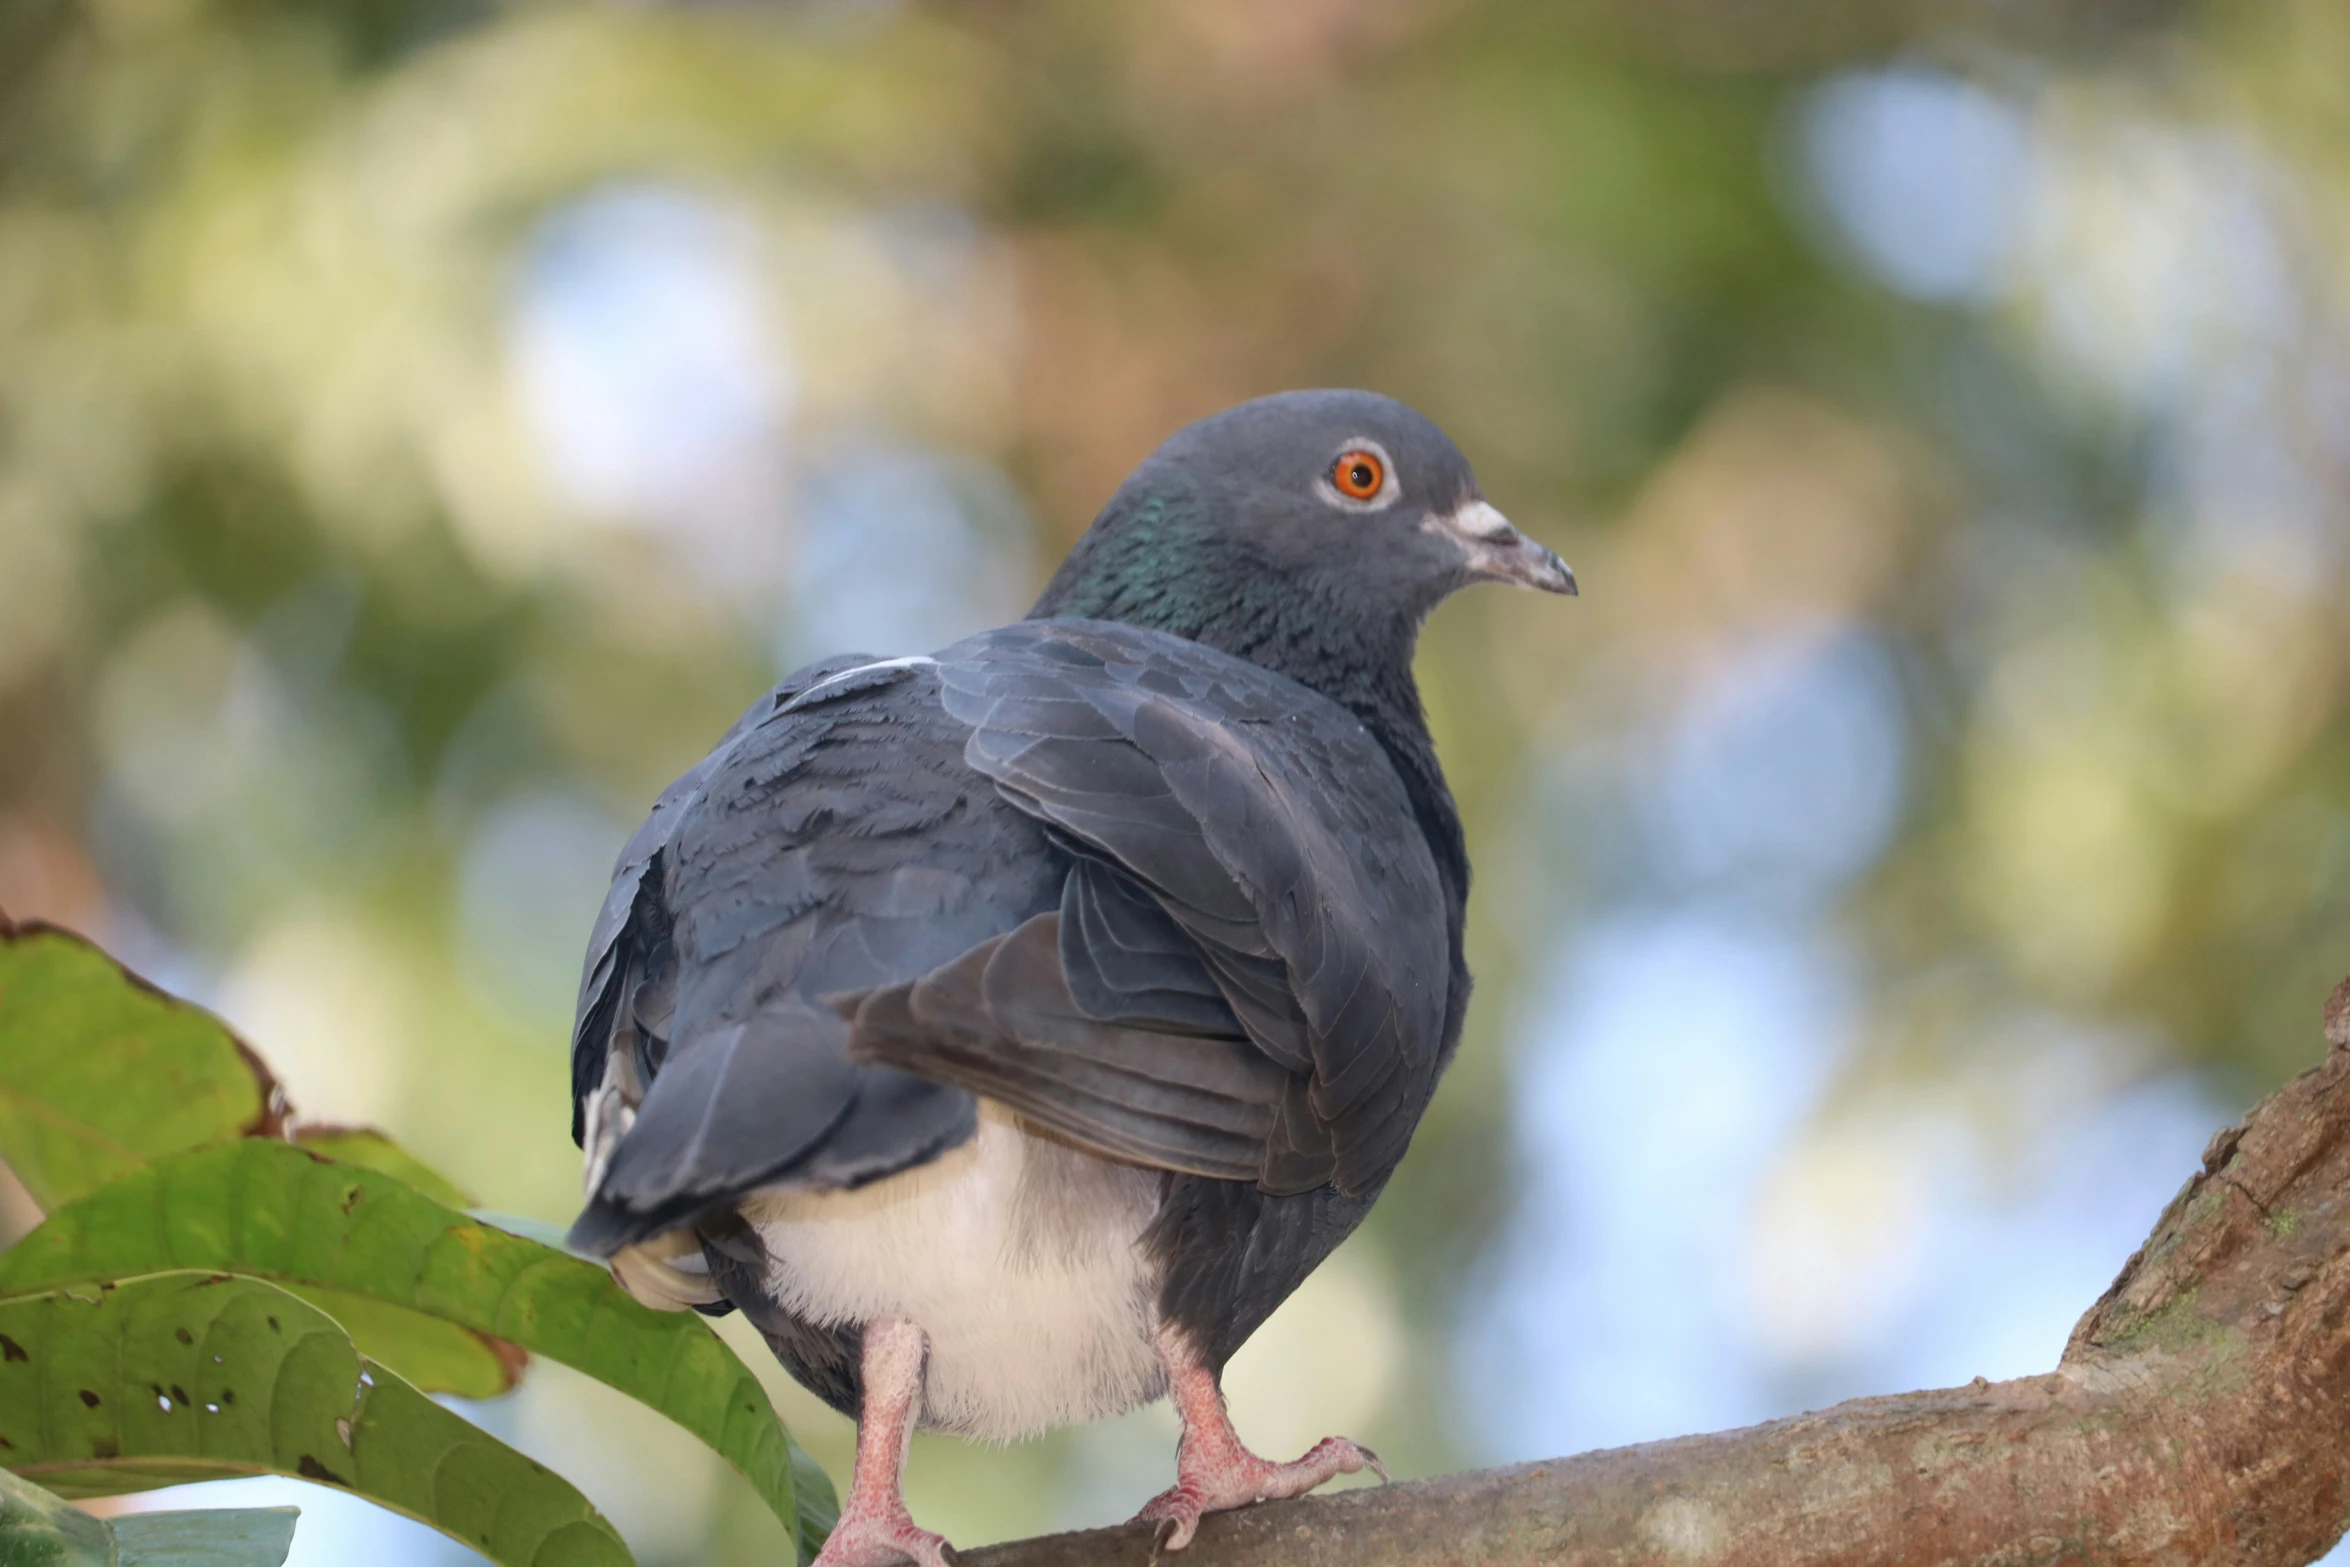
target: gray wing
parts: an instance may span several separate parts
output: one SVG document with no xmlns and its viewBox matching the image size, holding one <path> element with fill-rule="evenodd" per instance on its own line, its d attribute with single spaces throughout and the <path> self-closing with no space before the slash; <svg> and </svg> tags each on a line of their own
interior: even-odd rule
<svg viewBox="0 0 2350 1567">
<path fill-rule="evenodd" d="M 945 710 L 973 726 L 965 759 L 1077 858 L 1055 909 L 920 981 L 857 1000 L 858 1053 L 1002 1099 L 1062 1134 L 1117 1157 L 1292 1193 L 1331 1183 L 1346 1193 L 1376 1188 L 1399 1160 L 1435 1083 L 1449 980 L 1447 909 L 1435 865 L 1392 763 L 1353 715 L 1290 680 L 1184 639 L 1115 624 L 1040 620 L 984 634 L 941 653 L 937 667 Z"/>
<path fill-rule="evenodd" d="M 928 662 L 834 660 L 799 675 L 756 705 L 714 753 L 666 793 L 623 857 L 589 952 L 574 1040 L 574 1087 L 591 1197 L 572 1234 L 581 1248 L 608 1254 L 774 1181 L 850 1187 L 930 1158 L 970 1136 L 976 1109 L 967 1091 L 891 1067 L 850 1061 L 848 1027 L 821 997 L 895 983 L 930 970 L 1058 902 L 1066 861 L 961 758 L 969 729 L 944 712 Z"/>
<path fill-rule="evenodd" d="M 1105 1156 L 1282 1191 L 1374 1189 L 1398 1160 L 1434 1084 L 1448 981 L 1446 906 L 1431 857 L 1386 754 L 1351 715 L 1295 683 L 1183 639 L 1095 622 L 1035 622 L 982 635 L 928 660 L 820 665 L 761 701 L 711 757 L 667 793 L 623 859 L 590 952 L 575 1038 L 574 1079 L 592 1191 L 575 1243 L 610 1252 L 774 1181 L 849 1186 L 922 1162 L 969 1136 L 980 1093 Z"/>
<path fill-rule="evenodd" d="M 639 987 L 646 982 L 644 929 L 660 919 L 658 900 L 659 864 L 683 817 L 700 800 L 713 775 L 724 767 L 746 735 L 770 723 L 808 688 L 839 672 L 877 662 L 859 655 L 843 655 L 805 668 L 755 702 L 703 760 L 666 788 L 617 858 L 611 887 L 591 933 L 576 1010 L 572 1058 L 574 1144 L 585 1145 L 587 1110 L 606 1074 L 611 1035 L 616 1027 L 633 1032 L 629 1015 Z M 649 873 L 655 878 L 656 904 L 639 909 Z"/>
</svg>

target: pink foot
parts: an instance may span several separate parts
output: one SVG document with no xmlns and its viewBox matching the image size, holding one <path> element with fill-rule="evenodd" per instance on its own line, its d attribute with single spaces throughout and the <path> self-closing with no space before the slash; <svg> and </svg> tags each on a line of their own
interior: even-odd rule
<svg viewBox="0 0 2350 1567">
<path fill-rule="evenodd" d="M 854 1474 L 842 1513 L 812 1567 L 896 1567 L 909 1562 L 918 1567 L 959 1567 L 959 1557 L 941 1536 L 916 1527 L 903 1501 L 901 1478 L 910 1436 L 918 1420 L 927 1341 L 920 1328 L 909 1321 L 882 1318 L 864 1326 L 861 1355 L 862 1393 Z"/>
<path fill-rule="evenodd" d="M 896 1567 L 909 1562 L 919 1567 L 959 1567 L 960 1557 L 942 1536 L 920 1529 L 901 1506 L 892 1512 L 859 1516 L 853 1511 L 844 1514 L 827 1539 L 812 1567 Z"/>
<path fill-rule="evenodd" d="M 1372 1451 L 1344 1438 L 1325 1438 L 1300 1459 L 1280 1464 L 1257 1457 L 1237 1443 L 1187 1441 L 1179 1457 L 1179 1483 L 1148 1502 L 1135 1519 L 1159 1524 L 1158 1541 L 1167 1552 L 1181 1551 L 1189 1545 L 1203 1516 L 1265 1500 L 1301 1497 L 1334 1477 L 1369 1469 L 1386 1481 L 1384 1465 Z"/>
</svg>

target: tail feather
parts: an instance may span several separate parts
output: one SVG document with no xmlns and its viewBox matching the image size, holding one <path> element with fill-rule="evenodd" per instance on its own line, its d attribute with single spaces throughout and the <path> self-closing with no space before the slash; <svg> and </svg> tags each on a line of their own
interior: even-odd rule
<svg viewBox="0 0 2350 1567">
<path fill-rule="evenodd" d="M 925 1161 L 969 1138 L 976 1126 L 976 1104 L 968 1093 L 881 1066 L 852 1064 L 846 1057 L 849 1029 L 837 1015 L 794 996 L 783 998 L 747 1018 L 672 1042 L 660 1069 L 618 1140 L 569 1236 L 573 1247 L 602 1257 L 682 1226 L 761 1187 L 787 1182 L 821 1189 L 854 1187 Z"/>
</svg>

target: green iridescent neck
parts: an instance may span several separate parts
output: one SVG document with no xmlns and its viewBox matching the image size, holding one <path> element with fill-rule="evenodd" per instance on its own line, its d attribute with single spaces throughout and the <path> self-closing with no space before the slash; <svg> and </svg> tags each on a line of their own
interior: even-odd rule
<svg viewBox="0 0 2350 1567">
<path fill-rule="evenodd" d="M 1254 620 L 1272 611 L 1279 594 L 1260 564 L 1239 559 L 1235 546 L 1216 529 L 1204 505 L 1194 497 L 1156 493 L 1115 509 L 1081 539 L 1031 612 L 1031 618 L 1090 618 L 1133 624 L 1221 644 L 1217 632 L 1231 622 Z"/>
<path fill-rule="evenodd" d="M 1249 542 L 1246 528 L 1220 516 L 1197 491 L 1176 488 L 1141 494 L 1121 493 L 1069 555 L 1033 609 L 1029 618 L 1090 618 L 1138 625 L 1196 640 L 1294 678 L 1354 711 L 1385 738 L 1410 746 L 1424 730 L 1411 664 L 1418 633 L 1418 615 L 1380 612 L 1349 591 L 1343 571 L 1276 570 Z"/>
</svg>

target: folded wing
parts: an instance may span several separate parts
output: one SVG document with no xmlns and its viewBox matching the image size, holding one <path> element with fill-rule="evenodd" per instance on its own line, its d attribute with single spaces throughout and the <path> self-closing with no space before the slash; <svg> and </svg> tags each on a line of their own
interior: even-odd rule
<svg viewBox="0 0 2350 1567">
<path fill-rule="evenodd" d="M 668 791 L 624 855 L 590 949 L 574 1043 L 574 1089 L 592 1189 L 576 1242 L 610 1252 L 775 1183 L 850 1187 L 934 1157 L 971 1134 L 977 1094 L 1004 1102 L 1041 1129 L 1112 1158 L 1284 1192 L 1374 1190 L 1399 1159 L 1434 1083 L 1448 990 L 1448 924 L 1435 866 L 1388 757 L 1351 713 L 1284 678 L 1183 639 L 1101 622 L 1028 622 L 970 639 L 929 660 L 835 661 L 803 673 L 755 706 L 715 753 Z"/>
<path fill-rule="evenodd" d="M 1345 1192 L 1373 1189 L 1399 1160 L 1435 1082 L 1448 982 L 1446 907 L 1432 858 L 1387 755 L 1352 714 L 1285 678 L 1180 638 L 1114 624 L 1038 621 L 991 632 L 941 653 L 938 670 L 945 710 L 973 726 L 965 758 L 1076 857 L 1057 912 L 943 972 L 861 1001 L 855 1012 L 860 1053 L 1010 1101 L 1060 1134 L 1119 1157 L 1292 1193 L 1332 1182 Z"/>
</svg>

